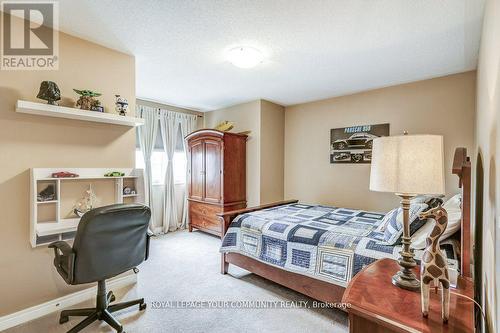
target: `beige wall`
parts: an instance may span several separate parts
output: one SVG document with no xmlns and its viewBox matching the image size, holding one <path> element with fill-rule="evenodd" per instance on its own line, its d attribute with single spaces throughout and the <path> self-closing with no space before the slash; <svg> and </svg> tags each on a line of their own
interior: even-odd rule
<svg viewBox="0 0 500 333">
<path fill-rule="evenodd" d="M 402 134 L 404 130 L 414 134 L 423 133 L 444 135 L 445 147 L 446 187 L 448 195 L 457 191 L 457 178 L 451 174 L 452 155 L 455 147 L 464 146 L 470 149 L 473 145 L 473 132 L 475 93 L 475 71 L 461 74 L 396 86 L 330 99 L 287 107 L 285 114 L 285 199 L 295 198 L 305 202 L 317 203 L 379 211 L 386 211 L 396 206 L 399 202 L 395 195 L 369 191 L 370 165 L 330 164 L 329 155 L 330 129 L 357 125 L 390 123 L 390 135 Z"/>
<path fill-rule="evenodd" d="M 37 101 L 36 97 L 41 80 L 54 80 L 60 88 L 64 99 L 61 104 L 70 105 L 78 98 L 71 88 L 96 90 L 104 94 L 100 98 L 107 110 L 114 110 L 114 93 L 119 93 L 131 102 L 130 109 L 133 114 L 135 99 L 135 79 L 134 58 L 130 56 L 60 33 L 60 63 L 58 71 L 1 71 L 0 77 L 0 209 L 2 216 L 0 220 L 0 316 L 62 296 L 88 286 L 67 286 L 52 266 L 53 254 L 47 247 L 31 248 L 29 241 L 29 169 L 33 167 L 134 167 L 135 131 L 127 127 L 42 117 L 16 113 L 15 104 L 18 99 Z"/>
<path fill-rule="evenodd" d="M 224 121 L 229 121 L 234 122 L 235 126 L 231 132 L 251 131 L 247 143 L 247 157 L 246 174 L 247 181 L 246 185 L 247 191 L 247 206 L 254 206 L 260 204 L 260 100 L 250 102 L 233 106 L 226 108 L 208 112 L 204 114 L 205 123 L 204 124 L 206 128 L 212 128 Z"/>
<path fill-rule="evenodd" d="M 285 110 L 283 106 L 275 104 L 261 99 L 261 140 L 260 144 L 261 148 L 260 157 L 260 200 L 261 204 L 283 200 L 284 194 L 284 132 Z"/>
<path fill-rule="evenodd" d="M 497 332 L 500 326 L 500 311 L 499 307 L 500 299 L 500 245 L 499 220 L 498 216 L 500 208 L 500 168 L 499 164 L 500 150 L 499 138 L 500 126 L 500 46 L 499 42 L 500 30 L 500 0 L 488 0 L 486 4 L 483 30 L 478 67 L 477 88 L 476 142 L 475 153 L 471 155 L 475 174 L 478 169 L 478 160 L 482 160 L 484 178 L 482 190 L 483 202 L 482 207 L 473 205 L 473 210 L 482 211 L 482 220 L 474 221 L 481 225 L 483 230 L 482 235 L 483 246 L 481 255 L 483 272 L 481 288 L 483 292 L 483 305 L 486 315 L 486 325 L 489 332 Z M 480 189 L 482 184 L 478 184 Z"/>
<path fill-rule="evenodd" d="M 247 144 L 247 206 L 254 206 L 283 199 L 284 177 L 284 107 L 265 100 L 257 100 L 205 113 L 205 128 L 212 128 L 224 121 L 234 122 L 235 126 L 231 131 L 236 133 L 251 130 Z"/>
</svg>

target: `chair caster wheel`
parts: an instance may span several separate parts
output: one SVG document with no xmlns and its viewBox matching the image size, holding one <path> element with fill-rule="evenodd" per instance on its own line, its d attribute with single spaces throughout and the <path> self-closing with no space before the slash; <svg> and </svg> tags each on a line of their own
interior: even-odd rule
<svg viewBox="0 0 500 333">
<path fill-rule="evenodd" d="M 141 303 L 143 304 L 139 304 L 139 310 L 142 311 L 146 309 L 147 307 L 147 303 Z"/>
<path fill-rule="evenodd" d="M 59 322 L 61 324 L 65 323 L 69 321 L 69 317 L 60 317 Z"/>
</svg>

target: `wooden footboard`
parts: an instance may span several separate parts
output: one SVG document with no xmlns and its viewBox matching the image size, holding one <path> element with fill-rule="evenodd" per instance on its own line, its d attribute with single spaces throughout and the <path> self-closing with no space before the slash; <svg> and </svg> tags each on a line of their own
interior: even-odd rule
<svg viewBox="0 0 500 333">
<path fill-rule="evenodd" d="M 299 200 L 285 200 L 287 201 L 282 201 L 258 206 L 245 208 L 231 211 L 224 212 L 216 214 L 222 221 L 221 226 L 222 230 L 221 231 L 221 237 L 223 238 L 227 231 L 231 222 L 239 215 L 268 208 L 295 203 Z M 228 263 L 226 257 L 227 255 L 223 253 L 221 256 L 221 273 L 226 275 L 227 271 L 229 262 Z"/>
<path fill-rule="evenodd" d="M 337 285 L 303 275 L 287 271 L 261 262 L 241 254 L 233 253 L 226 253 L 224 258 L 226 266 L 230 263 L 253 273 L 257 275 L 315 299 L 319 301 L 330 303 L 336 303 L 340 306 L 345 288 Z M 330 306 L 336 306 L 328 304 Z M 345 311 L 342 307 L 341 309 Z"/>
</svg>

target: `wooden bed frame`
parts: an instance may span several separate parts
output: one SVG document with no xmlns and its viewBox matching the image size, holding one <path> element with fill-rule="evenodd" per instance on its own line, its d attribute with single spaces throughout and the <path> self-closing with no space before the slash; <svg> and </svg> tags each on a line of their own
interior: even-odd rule
<svg viewBox="0 0 500 333">
<path fill-rule="evenodd" d="M 229 264 L 235 265 L 274 282 L 282 285 L 317 300 L 325 302 L 336 303 L 341 302 L 345 287 L 340 286 L 303 275 L 291 272 L 269 265 L 247 256 L 236 253 L 225 253 L 221 255 L 221 274 L 227 274 Z M 452 173 L 459 177 L 459 186 L 462 190 L 462 211 L 461 234 L 461 276 L 471 277 L 471 254 L 470 221 L 471 179 L 471 167 L 470 160 L 467 156 L 466 148 L 456 148 L 453 162 Z M 232 220 L 238 215 L 263 209 L 298 202 L 298 200 L 288 200 L 279 202 L 221 213 L 217 214 L 222 221 L 222 236 L 226 233 Z"/>
</svg>

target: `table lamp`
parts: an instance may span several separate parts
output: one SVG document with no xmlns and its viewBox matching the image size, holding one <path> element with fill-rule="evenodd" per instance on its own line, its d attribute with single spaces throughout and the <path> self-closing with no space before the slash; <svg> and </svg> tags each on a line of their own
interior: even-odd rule
<svg viewBox="0 0 500 333">
<path fill-rule="evenodd" d="M 370 180 L 370 190 L 375 191 L 394 193 L 401 198 L 401 203 L 403 211 L 403 225 L 402 248 L 398 262 L 401 269 L 392 278 L 392 284 L 407 290 L 416 291 L 420 290 L 420 284 L 412 270 L 416 265 L 413 252 L 410 248 L 411 241 L 409 220 L 410 200 L 417 195 L 443 195 L 445 191 L 443 153 L 443 137 L 438 135 L 410 135 L 381 137 L 373 140 L 372 158 Z"/>
</svg>

